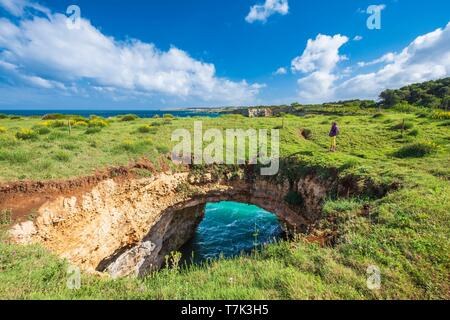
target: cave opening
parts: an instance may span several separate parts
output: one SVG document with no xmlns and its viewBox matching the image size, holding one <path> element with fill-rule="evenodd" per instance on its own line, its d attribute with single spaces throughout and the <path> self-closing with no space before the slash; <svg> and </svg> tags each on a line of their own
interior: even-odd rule
<svg viewBox="0 0 450 320">
<path fill-rule="evenodd" d="M 238 256 L 242 254 L 249 254 L 256 249 L 260 249 L 264 245 L 283 239 L 286 237 L 282 221 L 275 215 L 257 206 L 234 202 L 224 201 L 216 203 L 207 203 L 204 218 L 197 228 L 193 237 L 184 245 L 180 249 L 182 256 L 182 265 L 202 264 L 201 263 L 222 258 L 230 258 Z"/>
</svg>

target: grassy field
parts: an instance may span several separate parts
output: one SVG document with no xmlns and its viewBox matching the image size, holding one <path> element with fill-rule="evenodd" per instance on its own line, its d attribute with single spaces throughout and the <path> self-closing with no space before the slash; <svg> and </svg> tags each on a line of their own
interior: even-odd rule
<svg viewBox="0 0 450 320">
<path fill-rule="evenodd" d="M 281 157 L 294 156 L 298 162 L 319 172 L 334 168 L 340 173 L 369 178 L 377 184 L 396 184 L 401 187 L 381 199 L 369 195 L 356 198 L 330 198 L 324 203 L 323 218 L 316 228 L 338 231 L 336 246 L 323 248 L 308 242 L 302 234 L 292 241 L 274 244 L 251 256 L 213 262 L 208 265 L 185 268 L 169 268 L 142 279 L 111 280 L 83 274 L 81 290 L 67 289 L 67 264 L 39 246 L 21 247 L 0 242 L 0 298 L 41 299 L 269 299 L 449 299 L 450 243 L 448 237 L 450 229 L 450 124 L 448 114 L 437 115 L 420 109 L 391 111 L 363 110 L 338 110 L 334 108 L 322 113 L 312 110 L 303 117 L 261 118 L 250 119 L 233 115 L 216 118 L 186 118 L 134 119 L 126 117 L 82 119 L 72 120 L 70 131 L 67 120 L 43 120 L 39 118 L 0 117 L 0 181 L 60 179 L 91 174 L 94 170 L 117 165 L 125 165 L 144 156 L 154 162 L 157 169 L 163 160 L 170 165 L 167 155 L 171 149 L 170 134 L 177 128 L 192 129 L 194 121 L 202 121 L 204 128 L 281 128 Z M 366 285 L 367 269 L 371 264 L 381 269 L 382 285 L 381 290 L 369 290 Z M 327 135 L 332 121 L 338 121 L 342 132 L 338 140 L 338 153 L 328 153 L 329 139 Z M 362 208 L 371 206 L 371 216 L 361 216 Z M 5 226 L 7 217 L 0 219 Z"/>
</svg>

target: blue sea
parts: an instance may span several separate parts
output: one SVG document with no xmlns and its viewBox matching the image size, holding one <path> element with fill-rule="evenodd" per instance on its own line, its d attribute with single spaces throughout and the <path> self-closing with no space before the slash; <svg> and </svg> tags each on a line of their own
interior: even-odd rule
<svg viewBox="0 0 450 320">
<path fill-rule="evenodd" d="M 251 253 L 253 249 L 258 248 L 265 244 L 271 243 L 279 239 L 283 238 L 284 234 L 281 223 L 275 215 L 255 206 L 232 202 L 219 202 L 221 203 L 207 204 L 204 220 L 200 224 L 193 239 L 186 244 L 181 250 L 183 257 L 183 263 L 192 264 L 198 264 L 210 260 L 218 259 L 222 256 L 226 258 L 234 257 L 243 254 Z"/>
<path fill-rule="evenodd" d="M 84 117 L 88 117 L 92 115 L 100 116 L 105 118 L 112 117 L 120 115 L 129 114 L 135 114 L 142 118 L 151 118 L 155 116 L 155 115 L 162 116 L 166 114 L 170 114 L 177 117 L 191 117 L 198 116 L 213 117 L 217 117 L 220 115 L 217 113 L 212 113 L 205 111 L 190 110 L 184 109 L 186 110 L 0 110 L 0 114 L 14 115 L 21 116 L 43 116 L 49 114 L 62 114 L 79 115 Z"/>
</svg>

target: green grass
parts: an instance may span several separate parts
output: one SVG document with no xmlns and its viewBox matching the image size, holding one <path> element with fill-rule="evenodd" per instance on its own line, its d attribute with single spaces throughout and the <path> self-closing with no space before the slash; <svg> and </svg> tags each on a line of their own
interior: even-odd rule
<svg viewBox="0 0 450 320">
<path fill-rule="evenodd" d="M 280 175 L 286 177 L 313 173 L 327 180 L 336 171 L 340 178 L 350 177 L 367 190 L 356 197 L 340 198 L 331 195 L 323 205 L 323 219 L 317 222 L 315 229 L 335 234 L 334 246 L 324 248 L 305 240 L 306 236 L 300 235 L 291 241 L 276 243 L 251 256 L 215 261 L 210 264 L 178 269 L 166 269 L 142 279 L 126 279 L 114 280 L 83 274 L 81 290 L 67 289 L 67 263 L 55 257 L 40 246 L 16 246 L 0 241 L 0 298 L 11 299 L 449 299 L 450 245 L 448 236 L 450 229 L 450 127 L 442 125 L 443 120 L 403 112 L 389 111 L 377 116 L 377 110 L 334 114 L 333 108 L 324 113 L 316 111 L 304 117 L 265 118 L 249 119 L 233 115 L 216 118 L 170 118 L 152 119 L 151 132 L 141 132 L 139 128 L 148 125 L 149 119 L 137 119 L 122 122 L 120 117 L 98 120 L 107 125 L 90 127 L 101 130 L 86 135 L 86 126 L 52 128 L 50 133 L 28 140 L 18 139 L 15 134 L 23 129 L 30 129 L 42 122 L 38 119 L 0 119 L 0 126 L 6 129 L 0 136 L 0 181 L 7 182 L 25 178 L 39 180 L 67 178 L 90 174 L 94 169 L 127 164 L 144 156 L 157 164 L 168 157 L 161 157 L 173 148 L 170 137 L 174 129 L 185 128 L 192 131 L 194 121 L 203 121 L 203 129 L 259 128 L 270 129 L 281 126 L 281 153 L 284 158 L 290 158 Z M 371 264 L 381 268 L 382 286 L 380 290 L 371 291 L 366 287 L 367 269 Z M 337 121 L 341 129 L 337 153 L 330 153 L 328 132 L 332 121 Z M 408 134 L 417 129 L 417 134 L 398 135 L 400 131 L 391 129 L 404 121 L 408 124 Z M 433 142 L 433 150 L 424 149 L 424 141 Z M 290 195 L 286 201 L 297 203 L 303 200 Z M 310 130 L 307 140 L 300 134 L 306 127 Z M 8 212 L 0 216 L 2 221 L 8 219 Z"/>
</svg>

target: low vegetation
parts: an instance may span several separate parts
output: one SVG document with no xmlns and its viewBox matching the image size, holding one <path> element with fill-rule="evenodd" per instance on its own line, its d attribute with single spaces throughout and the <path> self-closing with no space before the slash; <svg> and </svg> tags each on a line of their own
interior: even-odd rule
<svg viewBox="0 0 450 320">
<path fill-rule="evenodd" d="M 99 298 L 114 299 L 449 299 L 450 245 L 448 236 L 450 228 L 450 132 L 446 116 L 435 117 L 436 113 L 402 112 L 393 109 L 381 110 L 367 101 L 362 109 L 359 102 L 345 105 L 329 105 L 320 113 L 317 107 L 294 106 L 303 110 L 301 116 L 291 116 L 249 119 L 244 117 L 226 116 L 215 118 L 181 118 L 165 117 L 151 120 L 138 118 L 123 122 L 124 117 L 79 119 L 69 127 L 68 121 L 54 116 L 44 120 L 24 117 L 20 121 L 7 116 L 0 119 L 0 155 L 0 180 L 6 182 L 21 179 L 44 180 L 89 175 L 94 169 L 126 164 L 144 157 L 159 165 L 164 162 L 175 170 L 167 156 L 173 146 L 171 135 L 174 129 L 185 128 L 192 131 L 194 121 L 203 121 L 203 129 L 254 128 L 272 129 L 280 126 L 282 158 L 293 165 L 283 166 L 281 174 L 287 176 L 312 173 L 326 180 L 335 173 L 340 177 L 353 177 L 355 185 L 364 184 L 370 192 L 353 197 L 330 197 L 323 205 L 322 218 L 313 229 L 321 234 L 333 234 L 332 244 L 322 247 L 305 234 L 289 241 L 272 244 L 247 256 L 190 267 L 168 267 L 143 279 L 128 278 L 115 280 L 83 274 L 81 289 L 71 291 L 67 286 L 67 262 L 58 259 L 40 246 L 15 246 L 4 241 L 0 243 L 0 297 L 26 299 L 95 299 Z M 377 266 L 381 272 L 381 290 L 371 290 L 366 286 L 368 266 Z M 336 153 L 328 153 L 329 141 L 328 132 L 333 121 L 337 121 L 341 129 Z M 303 201 L 297 194 L 289 194 L 284 201 L 297 205 Z M 3 232 L 8 224 L 10 215 L 5 210 L 0 216 Z M 62 121 L 64 125 L 46 124 L 42 121 Z M 51 131 L 43 133 L 36 126 L 46 127 Z M 148 176 L 141 168 L 138 176 Z M 414 103 L 405 95 L 408 104 Z"/>
</svg>

